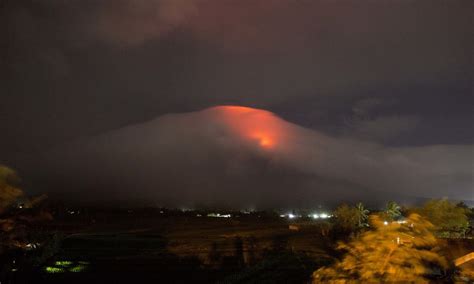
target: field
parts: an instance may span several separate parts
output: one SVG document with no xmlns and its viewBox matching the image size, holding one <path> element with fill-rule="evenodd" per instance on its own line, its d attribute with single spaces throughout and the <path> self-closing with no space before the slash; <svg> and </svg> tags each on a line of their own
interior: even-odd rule
<svg viewBox="0 0 474 284">
<path fill-rule="evenodd" d="M 307 283 L 313 271 L 322 266 L 330 264 L 341 253 L 334 250 L 336 242 L 333 235 L 326 233 L 327 223 L 323 220 L 298 219 L 297 221 L 272 215 L 246 214 L 234 215 L 230 218 L 216 218 L 208 217 L 204 214 L 151 211 L 142 211 L 120 210 L 116 212 L 83 212 L 62 216 L 58 215 L 45 231 L 57 232 L 59 246 L 48 260 L 30 273 L 24 274 L 13 283 L 194 283 Z M 443 240 L 438 241 L 447 249 L 443 252 L 450 261 L 472 250 L 472 240 Z"/>
<path fill-rule="evenodd" d="M 104 219 L 85 225 L 79 221 L 74 229 L 64 230 L 65 235 L 59 251 L 34 277 L 44 283 L 138 283 L 182 283 L 186 282 L 201 283 L 225 282 L 230 283 L 244 283 L 246 275 L 257 274 L 262 277 L 262 272 L 270 270 L 277 274 L 263 276 L 284 283 L 304 283 L 310 276 L 312 271 L 323 263 L 328 263 L 329 240 L 322 236 L 316 226 L 309 224 L 298 224 L 298 230 L 289 230 L 289 222 L 282 218 L 258 218 L 258 216 L 237 218 L 215 218 L 188 216 L 168 216 L 138 215 L 131 214 L 116 218 L 114 222 Z M 250 277 L 257 282 L 266 281 L 254 275 Z"/>
</svg>

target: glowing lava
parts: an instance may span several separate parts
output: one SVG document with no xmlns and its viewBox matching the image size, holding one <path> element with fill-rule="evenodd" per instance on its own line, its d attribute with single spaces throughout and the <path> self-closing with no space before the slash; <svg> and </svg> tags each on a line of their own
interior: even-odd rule
<svg viewBox="0 0 474 284">
<path fill-rule="evenodd" d="M 270 139 L 263 137 L 265 138 L 260 138 L 260 145 L 263 147 L 271 147 L 273 143 Z"/>
<path fill-rule="evenodd" d="M 275 116 L 273 113 L 266 111 L 247 107 L 235 106 L 220 106 L 212 109 L 219 113 L 219 118 L 234 132 L 240 137 L 265 149 L 272 149 L 282 144 L 285 134 L 284 125 L 284 121 Z"/>
</svg>

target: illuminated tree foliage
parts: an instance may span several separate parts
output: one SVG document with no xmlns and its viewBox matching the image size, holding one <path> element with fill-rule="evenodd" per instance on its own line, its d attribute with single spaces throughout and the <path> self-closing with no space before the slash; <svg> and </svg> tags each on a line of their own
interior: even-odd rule
<svg viewBox="0 0 474 284">
<path fill-rule="evenodd" d="M 28 243 L 28 233 L 27 228 L 36 222 L 50 219 L 51 215 L 37 206 L 46 198 L 44 196 L 28 199 L 25 197 L 23 191 L 18 187 L 20 180 L 16 172 L 9 168 L 0 165 L 0 255 L 6 251 L 17 248 L 26 248 Z"/>
<path fill-rule="evenodd" d="M 81 272 L 85 270 L 89 264 L 89 262 L 81 261 L 75 261 L 62 260 L 58 261 L 55 261 L 53 265 L 44 267 L 44 271 L 47 273 L 56 273 L 75 272 Z"/>
<path fill-rule="evenodd" d="M 12 206 L 23 194 L 22 190 L 15 186 L 19 183 L 19 179 L 16 173 L 11 169 L 7 167 L 0 165 L 0 214 L 2 214 Z"/>
<path fill-rule="evenodd" d="M 357 233 L 362 229 L 368 227 L 368 216 L 369 212 L 362 203 L 359 203 L 354 206 L 350 206 L 346 204 L 342 204 L 334 211 L 335 221 L 335 227 L 338 231 L 349 234 L 350 233 Z"/>
<path fill-rule="evenodd" d="M 370 212 L 364 206 L 361 202 L 360 202 L 356 204 L 357 214 L 358 224 L 357 224 L 359 228 L 369 227 L 368 226 L 368 217 Z"/>
<path fill-rule="evenodd" d="M 425 203 L 423 207 L 419 209 L 415 209 L 414 211 L 428 219 L 435 227 L 435 233 L 441 237 L 464 237 L 467 230 L 468 230 L 469 224 L 468 216 L 469 210 L 462 206 L 459 206 L 445 199 L 441 199 L 437 200 L 431 200 Z"/>
<path fill-rule="evenodd" d="M 396 220 L 402 215 L 401 212 L 401 207 L 395 202 L 391 201 L 387 203 L 385 211 L 385 215 L 384 218 L 388 221 L 392 221 Z"/>
<path fill-rule="evenodd" d="M 337 230 L 342 232 L 349 233 L 353 232 L 357 229 L 359 221 L 359 212 L 357 208 L 350 206 L 346 204 L 341 204 L 333 213 L 335 217 L 335 226 Z"/>
<path fill-rule="evenodd" d="M 411 214 L 404 224 L 393 222 L 385 225 L 381 218 L 375 215 L 371 217 L 371 224 L 374 229 L 366 232 L 347 244 L 341 243 L 338 248 L 347 252 L 341 261 L 330 267 L 319 269 L 313 273 L 313 283 L 320 283 L 424 283 L 429 281 L 424 277 L 434 267 L 447 268 L 447 261 L 437 253 L 437 240 L 430 231 L 433 225 L 417 214 Z"/>
</svg>

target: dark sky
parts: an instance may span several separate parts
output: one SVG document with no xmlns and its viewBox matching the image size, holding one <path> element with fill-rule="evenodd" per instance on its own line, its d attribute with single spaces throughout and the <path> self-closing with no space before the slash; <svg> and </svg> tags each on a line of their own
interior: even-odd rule
<svg viewBox="0 0 474 284">
<path fill-rule="evenodd" d="M 322 190 L 313 188 L 360 187 L 359 191 L 377 190 L 413 196 L 446 196 L 456 198 L 474 199 L 473 176 L 474 167 L 473 22 L 474 2 L 470 0 L 430 1 L 258 0 L 1 0 L 0 5 L 0 161 L 20 170 L 20 174 L 30 183 L 47 181 L 43 187 L 58 188 L 54 181 L 61 179 L 61 192 L 83 192 L 90 197 L 87 188 L 99 187 L 89 180 L 79 184 L 65 170 L 60 177 L 56 176 L 57 163 L 92 180 L 83 167 L 103 179 L 103 187 L 119 189 L 117 174 L 132 160 L 138 163 L 135 167 L 154 164 L 158 170 L 150 173 L 134 173 L 130 179 L 137 180 L 160 192 L 156 200 L 177 202 L 176 188 L 188 188 L 179 194 L 191 202 L 204 195 L 211 196 L 202 200 L 223 201 L 226 195 L 217 198 L 209 187 L 224 188 L 229 185 L 228 174 L 219 161 L 242 155 L 247 157 L 237 163 L 238 177 L 232 176 L 232 192 L 244 202 L 255 203 L 275 185 L 275 203 L 295 199 L 284 193 L 292 183 L 303 199 Z M 302 127 L 311 133 L 298 134 L 298 142 L 308 149 L 315 147 L 314 137 L 327 137 L 328 145 L 328 153 L 339 147 L 352 150 L 350 154 L 327 156 L 328 160 L 340 160 L 337 176 L 317 169 L 320 165 L 307 164 L 292 150 L 288 157 L 267 175 L 251 167 L 274 158 L 242 149 L 229 151 L 213 144 L 216 136 L 212 130 L 199 139 L 193 129 L 200 129 L 210 123 L 205 112 L 186 114 L 218 105 L 240 105 L 268 110 L 297 128 Z M 147 125 L 170 113 L 176 113 L 175 121 L 167 119 L 146 132 L 135 131 L 131 140 L 144 142 L 175 139 L 184 135 L 188 139 L 162 151 L 176 155 L 137 157 L 136 149 L 150 149 L 150 145 L 129 145 L 125 127 Z M 358 164 L 353 167 L 367 169 L 355 179 L 343 165 L 354 162 L 353 154 L 362 148 L 383 167 L 383 180 L 367 175 L 372 170 Z M 433 167 L 431 173 L 422 177 L 440 181 L 435 186 L 404 172 L 404 166 L 387 163 L 388 154 L 416 159 L 419 167 Z M 216 180 L 212 186 L 206 183 L 196 190 L 196 183 L 182 184 L 174 180 L 156 181 L 169 173 L 159 169 L 164 166 L 177 172 L 193 172 L 191 179 Z M 94 158 L 102 140 L 113 135 L 120 132 L 118 141 L 109 141 L 104 153 L 115 147 L 119 149 L 100 158 L 109 168 Z M 389 172 L 401 180 L 400 189 L 390 186 Z M 186 157 L 195 157 L 192 162 L 182 156 L 182 148 L 195 149 Z M 244 188 L 257 188 L 255 195 L 238 194 Z M 168 131 L 174 125 L 190 131 L 185 134 Z M 89 158 L 81 159 L 83 148 L 88 148 Z M 69 161 L 65 157 L 72 153 L 81 153 Z M 121 161 L 117 164 L 110 163 L 111 156 Z M 347 189 L 341 189 L 340 194 L 350 196 Z M 210 154 L 204 157 L 199 153 L 204 150 Z M 211 115 L 211 121 L 223 118 Z M 437 169 L 432 163 L 443 164 Z"/>
</svg>

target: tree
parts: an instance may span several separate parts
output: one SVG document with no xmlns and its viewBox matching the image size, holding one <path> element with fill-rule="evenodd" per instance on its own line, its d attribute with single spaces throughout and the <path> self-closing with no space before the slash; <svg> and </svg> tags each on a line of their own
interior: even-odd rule
<svg viewBox="0 0 474 284">
<path fill-rule="evenodd" d="M 339 232 L 348 233 L 353 233 L 363 228 L 368 227 L 368 217 L 369 211 L 365 208 L 363 204 L 359 202 L 355 207 L 344 204 L 340 205 L 334 212 L 335 220 L 335 227 Z"/>
<path fill-rule="evenodd" d="M 396 202 L 392 201 L 391 201 L 387 203 L 385 211 L 385 216 L 388 220 L 386 221 L 393 221 L 398 219 L 401 215 L 401 208 Z"/>
<path fill-rule="evenodd" d="M 355 232 L 358 226 L 359 218 L 359 212 L 357 208 L 350 206 L 346 204 L 343 204 L 336 208 L 336 210 L 332 213 L 335 217 L 335 225 L 336 229 L 345 233 L 350 233 Z"/>
<path fill-rule="evenodd" d="M 7 167 L 0 165 L 0 214 L 2 214 L 10 208 L 23 194 L 22 190 L 18 188 L 19 178 L 15 171 Z"/>
<path fill-rule="evenodd" d="M 464 237 L 469 225 L 468 215 L 469 211 L 466 207 L 457 205 L 446 199 L 439 199 L 437 200 L 431 200 L 425 203 L 422 208 L 413 210 L 417 213 L 425 217 L 434 225 L 435 233 L 441 237 Z"/>
<path fill-rule="evenodd" d="M 356 204 L 357 213 L 358 225 L 359 229 L 360 228 L 368 227 L 368 214 L 370 213 L 369 210 L 367 210 L 361 202 L 360 202 Z"/>
<path fill-rule="evenodd" d="M 23 191 L 18 187 L 19 179 L 15 171 L 7 167 L 0 165 L 0 254 L 19 244 L 15 239 L 16 224 L 13 212 L 17 201 L 23 196 Z"/>
<path fill-rule="evenodd" d="M 40 203 L 45 199 L 45 195 L 34 198 L 26 198 L 23 192 L 19 187 L 20 180 L 15 171 L 7 167 L 0 165 L 0 282 L 5 271 L 10 271 L 11 260 L 9 256 L 15 252 L 25 250 L 29 248 L 28 244 L 36 243 L 37 239 L 33 233 L 39 230 L 30 230 L 38 222 L 51 219 L 51 215 L 40 207 Z"/>
<path fill-rule="evenodd" d="M 412 214 L 407 219 L 407 223 L 401 224 L 394 222 L 387 224 L 377 215 L 371 216 L 371 224 L 374 229 L 366 232 L 349 243 L 341 243 L 338 248 L 347 252 L 341 261 L 329 267 L 319 269 L 313 273 L 313 283 L 422 283 L 428 283 L 426 276 L 434 266 L 443 269 L 447 268 L 447 260 L 437 253 L 437 240 L 431 232 L 433 225 L 417 214 Z"/>
</svg>

